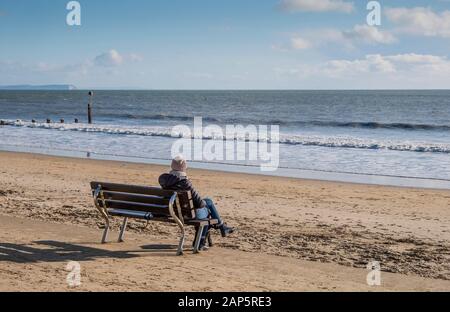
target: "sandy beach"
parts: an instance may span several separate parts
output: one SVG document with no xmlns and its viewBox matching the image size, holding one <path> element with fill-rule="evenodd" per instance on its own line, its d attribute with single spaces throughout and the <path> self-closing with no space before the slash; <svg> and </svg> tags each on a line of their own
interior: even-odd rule
<svg viewBox="0 0 450 312">
<path fill-rule="evenodd" d="M 70 290 L 65 281 L 67 261 L 79 261 L 82 267 L 82 285 L 75 290 L 156 291 L 210 290 L 258 291 L 351 290 L 361 291 L 414 290 L 450 290 L 450 191 L 375 186 L 218 172 L 203 170 L 190 170 L 189 175 L 202 195 L 214 198 L 226 221 L 239 229 L 237 234 L 225 239 L 215 235 L 216 246 L 205 253 L 193 255 L 188 251 L 184 257 L 176 257 L 171 249 L 176 243 L 178 232 L 174 226 L 152 222 L 146 230 L 144 222 L 131 222 L 126 244 L 99 245 L 102 221 L 93 205 L 88 183 L 93 180 L 156 186 L 159 174 L 166 171 L 167 167 L 119 162 L 67 158 L 28 154 L 0 152 L 0 223 L 3 230 L 0 234 L 0 291 L 31 290 Z M 382 286 L 370 287 L 366 285 L 367 263 L 373 260 L 381 262 Z M 114 230 L 118 230 L 118 223 L 114 223 Z"/>
</svg>

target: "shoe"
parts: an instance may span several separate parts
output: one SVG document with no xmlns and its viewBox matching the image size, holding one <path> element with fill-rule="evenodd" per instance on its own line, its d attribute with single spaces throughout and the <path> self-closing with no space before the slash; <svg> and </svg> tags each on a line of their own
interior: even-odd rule
<svg viewBox="0 0 450 312">
<path fill-rule="evenodd" d="M 236 228 L 230 227 L 228 227 L 224 222 L 220 228 L 221 234 L 223 238 L 224 236 L 224 238 L 228 236 L 233 233 L 234 233 L 235 229 Z"/>
</svg>

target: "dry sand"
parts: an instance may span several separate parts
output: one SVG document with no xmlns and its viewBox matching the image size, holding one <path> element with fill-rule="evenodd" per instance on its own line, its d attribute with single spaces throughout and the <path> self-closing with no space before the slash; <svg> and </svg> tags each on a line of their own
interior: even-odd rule
<svg viewBox="0 0 450 312">
<path fill-rule="evenodd" d="M 174 256 L 174 251 L 163 249 L 176 243 L 178 231 L 173 225 L 153 223 L 145 231 L 143 222 L 131 222 L 126 244 L 99 245 L 102 221 L 92 204 L 88 183 L 93 180 L 149 185 L 156 185 L 159 174 L 167 169 L 160 166 L 65 158 L 28 154 L 0 152 L 0 290 L 67 290 L 65 265 L 71 260 L 80 261 L 82 268 L 82 286 L 76 290 L 276 290 L 280 291 L 323 290 L 450 290 L 450 191 L 373 186 L 194 170 L 188 172 L 202 195 L 213 197 L 227 222 L 240 230 L 231 238 L 223 239 L 216 235 L 217 247 L 200 255 Z M 383 286 L 369 288 L 366 283 L 366 264 L 373 259 L 381 262 Z"/>
</svg>

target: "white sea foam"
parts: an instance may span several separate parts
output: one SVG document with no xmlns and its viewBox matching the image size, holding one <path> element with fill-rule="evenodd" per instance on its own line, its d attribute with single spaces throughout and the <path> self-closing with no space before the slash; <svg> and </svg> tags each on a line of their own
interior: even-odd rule
<svg viewBox="0 0 450 312">
<path fill-rule="evenodd" d="M 386 150 L 416 152 L 439 153 L 450 153 L 450 143 L 435 143 L 374 139 L 360 138 L 348 136 L 312 135 L 281 134 L 279 143 L 289 145 L 312 146 L 336 148 L 347 148 L 373 150 Z M 181 133 L 173 133 L 172 128 L 160 126 L 145 127 L 131 126 L 105 125 L 101 124 L 93 125 L 86 124 L 44 123 L 37 123 L 7 120 L 4 125 L 8 126 L 65 131 L 71 131 L 91 133 L 102 133 L 110 135 L 118 135 L 141 136 L 158 137 L 177 138 L 186 137 Z M 254 141 L 258 140 L 257 133 L 251 134 L 237 134 L 225 138 L 205 135 L 193 138 L 208 140 L 226 140 L 249 141 Z"/>
</svg>

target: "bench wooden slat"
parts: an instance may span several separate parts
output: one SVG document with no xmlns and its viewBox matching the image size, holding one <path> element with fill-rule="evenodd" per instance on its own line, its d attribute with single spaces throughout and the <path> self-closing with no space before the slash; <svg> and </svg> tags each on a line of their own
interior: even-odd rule
<svg viewBox="0 0 450 312">
<path fill-rule="evenodd" d="M 98 182 L 91 182 L 91 189 L 95 191 L 100 184 L 103 191 L 113 191 L 127 193 L 133 193 L 147 195 L 153 195 L 160 196 L 165 198 L 169 198 L 174 195 L 175 191 L 169 191 L 154 187 L 139 186 L 133 185 L 128 185 L 112 183 Z"/>
<path fill-rule="evenodd" d="M 148 204 L 135 202 L 131 202 L 112 200 L 107 199 L 106 202 L 107 209 L 114 209 L 131 210 L 145 212 L 151 212 L 149 213 L 165 216 L 170 216 L 170 213 L 168 207 L 157 205 Z M 99 203 L 102 207 L 103 203 L 102 200 L 99 200 Z"/>
<path fill-rule="evenodd" d="M 219 223 L 217 219 L 210 219 L 198 220 L 194 219 L 192 220 L 185 220 L 185 224 L 187 225 L 196 226 L 213 225 L 215 225 Z"/>
<path fill-rule="evenodd" d="M 138 202 L 150 204 L 160 205 L 168 207 L 170 199 L 159 196 L 153 195 L 137 194 L 112 191 L 103 191 L 103 196 L 104 194 L 105 199 L 117 200 L 121 201 L 134 202 Z"/>
<path fill-rule="evenodd" d="M 129 210 L 113 209 L 109 209 L 108 213 L 112 216 L 116 216 L 123 217 L 141 219 L 148 220 L 148 221 L 153 219 L 154 217 L 151 213 L 147 212 L 133 211 Z"/>
<path fill-rule="evenodd" d="M 109 215 L 114 216 L 132 218 L 153 221 L 168 223 L 175 223 L 175 222 L 172 218 L 168 217 L 161 217 L 155 216 L 150 213 L 142 212 L 133 210 L 133 211 L 129 210 L 115 209 L 109 209 Z M 207 221 L 202 221 L 198 224 L 202 225 L 208 225 Z M 191 225 L 198 225 L 196 224 L 198 223 L 193 224 Z"/>
</svg>

